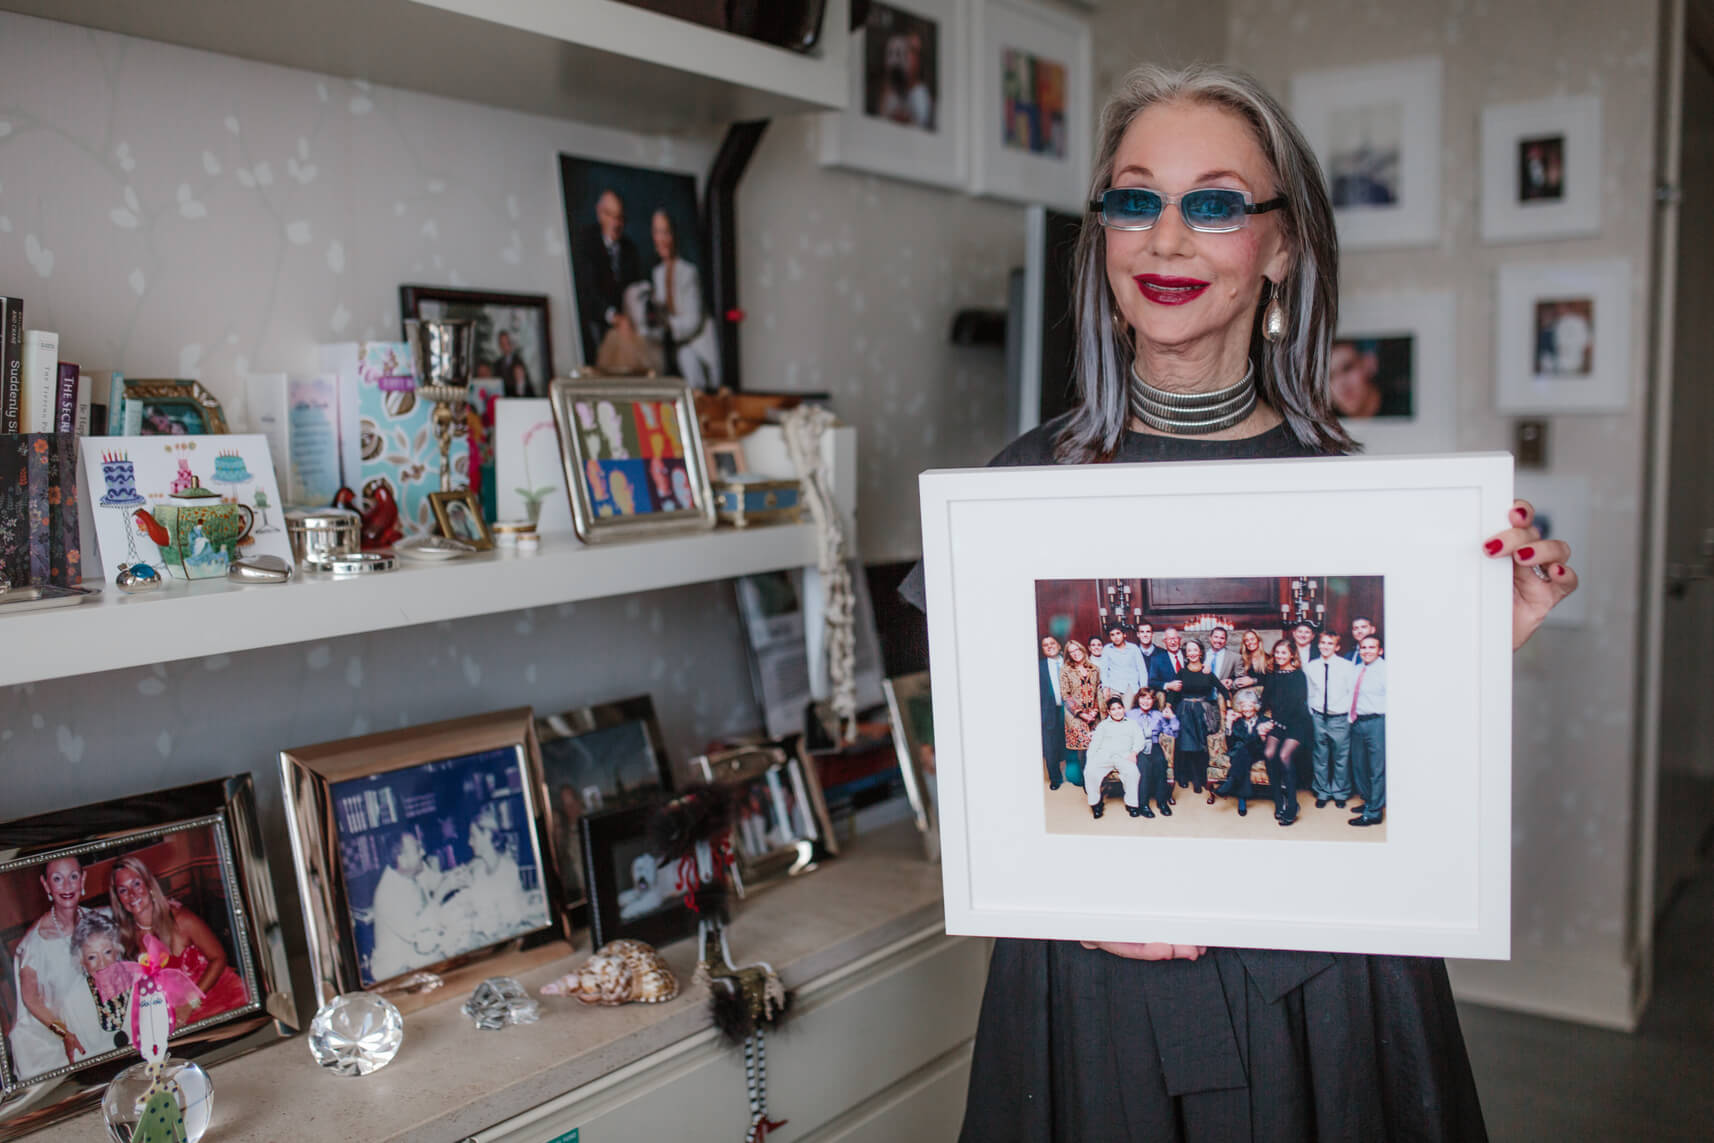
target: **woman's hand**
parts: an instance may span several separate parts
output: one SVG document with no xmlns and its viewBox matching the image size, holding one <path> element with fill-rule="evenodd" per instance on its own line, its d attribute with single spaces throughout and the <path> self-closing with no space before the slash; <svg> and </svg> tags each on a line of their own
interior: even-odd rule
<svg viewBox="0 0 1714 1143">
<path fill-rule="evenodd" d="M 1178 945 L 1160 942 L 1085 942 L 1080 942 L 1085 949 L 1104 951 L 1114 955 L 1130 959 L 1153 961 L 1176 959 L 1196 960 L 1207 952 L 1206 946 Z"/>
<path fill-rule="evenodd" d="M 1534 509 L 1527 501 L 1517 500 L 1508 517 L 1511 527 L 1487 540 L 1483 549 L 1490 558 L 1511 560 L 1513 567 L 1513 643 L 1515 651 L 1531 637 L 1553 607 L 1578 587 L 1578 576 L 1568 565 L 1570 547 L 1562 541 L 1542 539 L 1539 530 L 1533 526 Z"/>
<path fill-rule="evenodd" d="M 1179 680 L 1175 680 L 1166 683 L 1162 686 L 1164 690 L 1179 691 L 1183 689 L 1183 682 Z"/>
<path fill-rule="evenodd" d="M 78 1056 L 85 1054 L 85 1050 L 76 1034 L 67 1030 L 62 1037 L 62 1044 L 69 1064 L 76 1063 Z"/>
</svg>

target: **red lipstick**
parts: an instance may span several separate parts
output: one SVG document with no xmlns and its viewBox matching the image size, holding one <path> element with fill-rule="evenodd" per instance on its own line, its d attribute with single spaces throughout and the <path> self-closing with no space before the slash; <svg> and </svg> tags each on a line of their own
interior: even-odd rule
<svg viewBox="0 0 1714 1143">
<path fill-rule="evenodd" d="M 1144 274 L 1133 277 L 1140 291 L 1148 301 L 1164 305 L 1182 305 L 1200 296 L 1210 286 L 1209 282 L 1192 278 L 1151 274 Z"/>
</svg>

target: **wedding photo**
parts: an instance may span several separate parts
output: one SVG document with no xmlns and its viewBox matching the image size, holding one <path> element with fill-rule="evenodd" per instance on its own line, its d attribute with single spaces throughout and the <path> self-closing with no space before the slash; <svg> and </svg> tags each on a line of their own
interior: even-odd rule
<svg viewBox="0 0 1714 1143">
<path fill-rule="evenodd" d="M 1386 685 L 1384 577 L 1311 575 L 1277 577 L 1042 580 L 1036 582 L 1037 625 L 1036 664 L 1041 713 L 1040 770 L 1047 833 L 1204 838 L 1267 838 L 1378 842 L 1386 839 Z"/>
</svg>

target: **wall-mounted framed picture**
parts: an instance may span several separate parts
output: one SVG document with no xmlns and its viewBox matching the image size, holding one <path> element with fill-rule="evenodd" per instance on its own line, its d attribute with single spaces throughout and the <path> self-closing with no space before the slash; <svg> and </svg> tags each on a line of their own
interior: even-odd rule
<svg viewBox="0 0 1714 1143">
<path fill-rule="evenodd" d="M 587 543 L 652 534 L 707 530 L 715 526 L 716 512 L 690 389 L 684 382 L 667 379 L 555 379 L 550 389 L 576 534 Z"/>
<path fill-rule="evenodd" d="M 651 697 L 644 695 L 537 716 L 535 726 L 547 796 L 553 810 L 553 847 L 573 925 L 589 924 L 587 879 L 580 836 L 580 821 L 585 815 L 652 802 L 675 790 L 672 769 Z"/>
<path fill-rule="evenodd" d="M 530 709 L 522 708 L 285 750 L 280 755 L 288 820 L 318 999 L 357 989 L 380 988 L 418 971 L 441 975 L 556 939 L 562 932 L 559 880 L 549 845 L 552 812 L 541 793 L 539 759 Z M 394 1001 L 408 1007 L 416 996 L 399 994 Z"/>
<path fill-rule="evenodd" d="M 930 862 L 940 859 L 939 819 L 933 726 L 932 695 L 928 671 L 884 679 L 892 738 L 915 822 L 923 836 L 925 855 Z"/>
<path fill-rule="evenodd" d="M 434 492 L 429 494 L 429 501 L 440 535 L 462 541 L 481 551 L 491 550 L 494 545 L 492 533 L 484 517 L 479 497 L 476 492 L 467 488 L 448 492 Z"/>
<path fill-rule="evenodd" d="M 1448 452 L 1456 450 L 1457 390 L 1454 296 L 1451 291 L 1359 291 L 1340 302 L 1340 327 L 1331 350 L 1330 381 L 1334 406 L 1350 435 L 1373 453 Z"/>
<path fill-rule="evenodd" d="M 921 483 L 947 932 L 962 935 L 1183 943 L 1243 947 L 1504 958 L 1511 947 L 1511 568 L 1483 556 L 1482 543 L 1512 506 L 1512 459 L 1504 453 L 1445 457 L 1354 457 L 1084 468 L 962 470 L 924 473 Z M 1179 794 L 1173 815 L 1143 816 L 1133 794 L 1153 771 L 1136 761 L 1160 726 L 1137 726 L 1120 695 L 1107 705 L 1091 672 L 1063 668 L 1058 692 L 1043 687 L 1043 647 L 1097 627 L 1101 576 L 1172 577 L 1183 599 L 1194 580 L 1213 580 L 1208 606 L 1181 621 L 1199 641 L 1203 631 L 1257 629 L 1275 666 L 1258 692 L 1232 698 L 1242 726 L 1213 722 L 1224 702 L 1217 682 L 1187 662 L 1164 693 L 1175 717 L 1173 771 L 1194 781 L 1217 736 L 1247 739 L 1246 756 L 1296 768 L 1320 684 L 1351 738 L 1346 808 L 1301 789 L 1279 815 L 1238 812 L 1242 788 L 1212 802 Z M 1073 549 L 1040 543 L 1074 502 L 1093 519 L 1152 519 L 1171 513 L 1191 493 L 1208 517 L 1235 521 L 1244 545 L 1161 545 L 1146 529 L 1095 529 Z M 1325 618 L 1329 637 L 1371 619 L 1359 656 L 1314 680 L 1283 624 L 1304 615 Z M 1295 893 L 1289 903 L 1207 891 L 1209 884 L 1243 883 L 1265 865 L 1274 884 L 1309 886 L 1337 877 L 1341 894 Z M 1063 749 L 1080 752 L 1085 785 L 1059 780 L 1042 762 L 1055 703 L 1065 704 Z M 1398 545 L 1375 546 L 1360 520 L 1410 520 Z M 1229 615 L 1220 600 L 1283 595 L 1280 606 Z M 1117 770 L 1122 798 L 1107 799 L 1101 779 Z M 1232 591 L 1244 578 L 1271 584 L 1271 592 Z M 1446 647 L 1459 647 L 1460 669 L 1443 670 Z M 1150 892 L 1135 893 L 1136 870 L 1149 870 Z M 1343 584 L 1350 607 L 1341 615 L 1334 585 Z"/>
<path fill-rule="evenodd" d="M 870 0 L 866 22 L 850 39 L 850 97 L 847 110 L 821 116 L 821 164 L 962 189 L 968 180 L 967 109 L 970 91 L 966 60 L 968 0 Z"/>
<path fill-rule="evenodd" d="M 1092 52 L 1088 23 L 1065 12 L 1022 0 L 971 0 L 970 189 L 975 193 L 1029 204 L 1042 203 L 1082 213 L 1087 201 L 1089 156 L 1092 131 Z"/>
<path fill-rule="evenodd" d="M 699 916 L 685 904 L 686 887 L 678 882 L 675 867 L 660 856 L 649 836 L 649 820 L 666 800 L 664 796 L 639 804 L 584 816 L 580 823 L 583 858 L 589 890 L 589 914 L 594 948 L 622 938 L 641 940 L 658 948 L 696 933 Z"/>
<path fill-rule="evenodd" d="M 401 319 L 465 319 L 473 321 L 472 364 L 474 379 L 497 378 L 506 397 L 545 397 L 548 382 L 554 376 L 548 296 L 418 285 L 401 285 L 400 290 Z"/>
<path fill-rule="evenodd" d="M 1600 231 L 1602 131 L 1601 101 L 1599 95 L 1582 95 L 1484 107 L 1481 125 L 1481 238 L 1490 243 L 1595 235 Z"/>
<path fill-rule="evenodd" d="M 1618 413 L 1630 407 L 1633 384 L 1631 333 L 1633 285 L 1630 260 L 1621 258 L 1574 263 L 1523 263 L 1500 266 L 1497 276 L 1495 367 L 1497 409 L 1507 413 Z"/>
<path fill-rule="evenodd" d="M 738 746 L 696 757 L 692 763 L 705 781 L 732 789 L 734 800 L 731 828 L 732 847 L 737 859 L 734 880 L 740 898 L 761 888 L 810 871 L 839 850 L 815 768 L 779 745 Z"/>
<path fill-rule="evenodd" d="M 1291 83 L 1292 113 L 1325 170 L 1343 250 L 1437 244 L 1441 231 L 1442 61 L 1437 55 L 1296 74 Z"/>
<path fill-rule="evenodd" d="M 251 779 L 246 775 L 109 801 L 0 824 L 0 1061 L 0 1138 L 10 1138 L 93 1103 L 116 1073 L 139 1060 L 125 1020 L 130 978 L 122 969 L 145 952 L 144 935 L 151 932 L 168 950 L 167 966 L 189 975 L 202 995 L 179 1011 L 171 1045 L 173 1055 L 208 1066 L 295 1032 L 297 1019 L 277 913 L 256 817 Z"/>
</svg>

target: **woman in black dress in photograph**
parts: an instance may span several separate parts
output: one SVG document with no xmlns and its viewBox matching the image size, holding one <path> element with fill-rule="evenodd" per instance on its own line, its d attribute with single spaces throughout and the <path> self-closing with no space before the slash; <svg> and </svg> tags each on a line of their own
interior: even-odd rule
<svg viewBox="0 0 1714 1143">
<path fill-rule="evenodd" d="M 1307 694 L 1307 681 L 1293 640 L 1281 639 L 1274 645 L 1272 670 L 1263 681 L 1261 705 L 1273 724 L 1267 736 L 1264 755 L 1275 804 L 1275 817 L 1282 827 L 1294 824 L 1298 813 L 1299 774 L 1296 769 L 1296 757 L 1302 747 L 1314 741 Z"/>
<path fill-rule="evenodd" d="M 1201 643 L 1189 637 L 1183 641 L 1184 665 L 1173 680 L 1163 684 L 1175 706 L 1179 727 L 1173 759 L 1173 771 L 1178 787 L 1192 786 L 1197 794 L 1202 794 L 1206 783 L 1209 757 L 1208 738 L 1221 731 L 1225 695 L 1219 681 L 1207 667 Z M 1215 804 L 1215 795 L 1210 788 L 1207 799 L 1209 805 Z"/>
<path fill-rule="evenodd" d="M 1330 405 L 1328 363 L 1337 319 L 1338 257 L 1331 203 L 1314 154 L 1279 102 L 1244 73 L 1212 65 L 1170 70 L 1145 65 L 1128 74 L 1103 112 L 1074 275 L 1077 408 L 1016 440 L 993 460 L 997 466 L 1329 456 L 1354 448 Z M 1440 959 L 1199 947 L 1167 944 L 1003 939 L 995 942 L 976 1041 L 961 1139 L 968 1143 L 1209 1143 L 1410 1140 L 1473 1143 L 1487 1137 L 1444 966 Z M 1577 582 L 1564 542 L 1539 540 L 1528 504 L 1517 502 L 1490 556 L 1511 561 L 1514 575 L 1514 647 L 1522 644 Z"/>
</svg>

